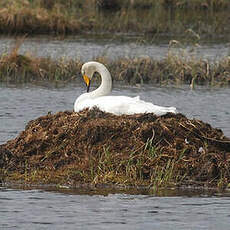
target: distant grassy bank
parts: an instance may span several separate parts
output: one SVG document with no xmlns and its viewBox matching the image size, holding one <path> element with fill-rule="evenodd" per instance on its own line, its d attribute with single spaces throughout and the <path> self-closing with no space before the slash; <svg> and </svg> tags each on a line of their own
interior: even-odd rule
<svg viewBox="0 0 230 230">
<path fill-rule="evenodd" d="M 106 65 L 115 81 L 122 81 L 132 85 L 145 83 L 146 84 L 156 84 L 160 85 L 175 84 L 191 84 L 192 87 L 197 84 L 215 86 L 230 86 L 230 57 L 225 57 L 218 61 L 214 62 L 197 58 L 197 57 L 191 54 L 187 53 L 183 50 L 177 54 L 171 50 L 169 45 L 169 50 L 165 57 L 161 60 L 155 60 L 149 57 L 126 58 L 122 58 L 115 60 L 110 60 L 105 57 L 98 57 L 93 59 Z M 0 54 L 0 82 L 7 82 L 20 83 L 46 81 L 65 83 L 77 78 L 81 79 L 81 74 L 80 72 L 83 61 L 79 59 L 78 60 L 62 58 L 55 60 L 48 57 L 37 57 L 30 53 L 19 54 L 18 50 L 23 40 L 20 40 L 10 52 L 6 53 Z"/>
<path fill-rule="evenodd" d="M 190 1 L 184 0 L 146 0 L 142 1 L 136 0 L 87 0 L 83 1 L 77 0 L 16 0 L 2 0 L 0 3 L 0 32 L 6 34 L 60 34 L 64 35 L 69 34 L 75 34 L 92 32 L 93 33 L 118 32 L 131 32 L 152 35 L 161 33 L 180 34 L 188 29 L 192 29 L 196 32 L 203 35 L 212 36 L 220 34 L 228 36 L 230 32 L 229 19 L 230 1 L 226 0 L 218 1 L 220 0 L 194 0 Z"/>
</svg>

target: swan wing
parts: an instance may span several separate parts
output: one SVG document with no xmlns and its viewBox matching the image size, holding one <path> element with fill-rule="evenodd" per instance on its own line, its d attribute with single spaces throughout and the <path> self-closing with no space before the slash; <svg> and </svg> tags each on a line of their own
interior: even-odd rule
<svg viewBox="0 0 230 230">
<path fill-rule="evenodd" d="M 140 113 L 153 113 L 157 115 L 158 116 L 163 115 L 169 112 L 175 113 L 176 112 L 176 108 L 172 107 L 164 107 L 155 105 L 149 102 L 146 102 L 142 100 L 140 100 L 139 96 L 133 98 L 125 96 L 103 96 L 98 98 L 90 99 L 86 99 L 78 105 L 78 110 L 76 112 L 86 108 L 92 109 L 94 107 L 98 107 L 100 110 L 118 115 L 126 114 L 128 115 Z"/>
</svg>

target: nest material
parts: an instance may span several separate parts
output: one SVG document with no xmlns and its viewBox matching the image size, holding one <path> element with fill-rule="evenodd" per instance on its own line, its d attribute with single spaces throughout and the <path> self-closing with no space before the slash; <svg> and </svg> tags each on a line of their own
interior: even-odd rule
<svg viewBox="0 0 230 230">
<path fill-rule="evenodd" d="M 0 147 L 0 167 L 8 176 L 16 173 L 25 177 L 34 172 L 45 170 L 50 182 L 64 181 L 71 184 L 82 183 L 121 183 L 128 180 L 132 184 L 151 184 L 157 177 L 159 168 L 164 175 L 171 166 L 170 181 L 178 184 L 201 183 L 216 186 L 220 182 L 227 186 L 230 180 L 230 139 L 224 136 L 221 130 L 212 128 L 210 125 L 198 120 L 187 119 L 184 115 L 171 113 L 158 117 L 153 114 L 143 114 L 118 116 L 102 112 L 97 109 L 85 110 L 79 113 L 65 111 L 53 115 L 49 114 L 29 122 L 26 127 L 15 139 L 9 141 Z M 73 176 L 73 171 L 69 175 L 69 169 L 79 172 Z M 36 175 L 32 178 L 36 181 Z M 67 178 L 59 178 L 63 175 Z"/>
</svg>

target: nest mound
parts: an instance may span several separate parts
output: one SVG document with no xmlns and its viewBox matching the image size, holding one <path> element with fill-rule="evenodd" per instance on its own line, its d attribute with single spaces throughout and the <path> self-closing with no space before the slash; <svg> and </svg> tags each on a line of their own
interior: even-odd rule
<svg viewBox="0 0 230 230">
<path fill-rule="evenodd" d="M 117 116 L 94 109 L 92 110 L 85 110 L 79 113 L 67 111 L 54 114 L 49 114 L 29 122 L 26 127 L 16 138 L 0 146 L 0 167 L 3 181 L 21 180 L 36 183 L 53 183 L 74 185 L 83 183 L 106 184 L 153 185 L 190 185 L 227 186 L 230 182 L 230 139 L 224 136 L 221 130 L 212 128 L 210 125 L 196 119 L 191 120 L 180 114 L 168 114 L 158 117 L 153 114 L 142 114 Z"/>
</svg>

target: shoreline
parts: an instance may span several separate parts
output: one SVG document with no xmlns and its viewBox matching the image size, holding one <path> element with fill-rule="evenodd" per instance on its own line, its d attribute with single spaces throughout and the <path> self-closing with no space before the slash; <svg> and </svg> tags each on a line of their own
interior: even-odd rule
<svg viewBox="0 0 230 230">
<path fill-rule="evenodd" d="M 9 34 L 13 35 L 18 34 L 51 34 L 55 35 L 84 34 L 90 32 L 129 32 L 143 33 L 147 35 L 151 36 L 163 33 L 170 33 L 174 35 L 182 34 L 188 29 L 192 29 L 197 33 L 206 36 L 213 36 L 214 34 L 229 35 L 228 23 L 228 17 L 230 6 L 229 1 L 212 1 L 211 3 L 202 1 L 184 1 L 180 0 L 172 1 L 151 1 L 147 0 L 142 2 L 134 0 L 132 1 L 128 0 L 124 1 L 117 0 L 109 1 L 105 0 L 97 1 L 85 1 L 84 5 L 81 1 L 41 1 L 35 0 L 31 1 L 25 0 L 19 0 L 13 3 L 7 0 L 0 4 L 0 32 L 3 34 Z"/>
<path fill-rule="evenodd" d="M 192 89 L 197 85 L 203 85 L 213 87 L 226 87 L 230 86 L 230 57 L 224 57 L 216 63 L 205 59 L 194 58 L 193 56 L 176 54 L 170 52 L 161 60 L 155 60 L 149 57 L 129 58 L 121 58 L 117 60 L 109 60 L 105 57 L 99 57 L 92 59 L 104 64 L 110 72 L 114 81 L 121 82 L 130 85 L 139 85 L 143 84 L 156 85 L 161 85 L 165 86 L 170 85 L 177 85 L 188 84 Z M 47 81 L 53 83 L 64 83 L 73 82 L 75 78 L 81 79 L 80 69 L 84 62 L 78 58 L 78 60 L 61 58 L 57 60 L 52 59 L 48 57 L 37 57 L 30 54 L 18 54 L 18 47 L 15 47 L 11 52 L 0 56 L 0 82 L 5 83 L 14 83 L 18 84 L 25 83 L 34 83 L 43 81 L 43 82 Z"/>
<path fill-rule="evenodd" d="M 132 58 L 120 58 L 116 60 L 110 60 L 104 56 L 96 57 L 92 60 L 100 62 L 106 66 L 110 72 L 114 81 L 121 82 L 131 85 L 139 85 L 143 84 L 156 85 L 177 85 L 188 84 L 192 89 L 197 85 L 202 85 L 214 87 L 223 87 L 230 86 L 230 57 L 228 56 L 222 58 L 218 61 L 213 62 L 213 61 L 195 57 L 193 53 L 189 53 L 183 48 L 177 47 L 179 42 L 172 40 L 169 45 L 168 51 L 164 58 L 160 60 L 154 59 L 148 56 Z M 72 81 L 77 78 L 81 79 L 80 69 L 84 62 L 80 59 L 74 59 L 62 57 L 58 59 L 53 59 L 50 57 L 41 57 L 28 53 L 20 54 L 19 49 L 25 38 L 20 38 L 16 40 L 14 47 L 6 53 L 0 53 L 0 82 L 21 84 L 22 83 L 34 83 L 43 81 L 47 81 L 55 83 L 67 83 Z M 173 50 L 175 47 L 177 51 Z"/>
<path fill-rule="evenodd" d="M 70 193 L 77 194 L 86 194 L 93 195 L 97 194 L 101 195 L 102 194 L 106 195 L 115 193 L 138 194 L 143 194 L 160 195 L 165 194 L 171 196 L 182 194 L 188 194 L 186 193 L 195 194 L 210 194 L 212 195 L 221 193 L 222 194 L 229 194 L 229 188 L 224 189 L 216 187 L 209 187 L 193 185 L 186 185 L 178 187 L 157 188 L 146 186 L 128 186 L 109 184 L 96 184 L 98 185 L 90 184 L 81 184 L 73 186 L 68 185 L 48 184 L 41 184 L 19 183 L 18 181 L 14 182 L 6 182 L 0 183 L 1 188 L 2 187 L 16 189 L 28 190 L 39 189 L 47 191 L 57 191 Z"/>
</svg>

